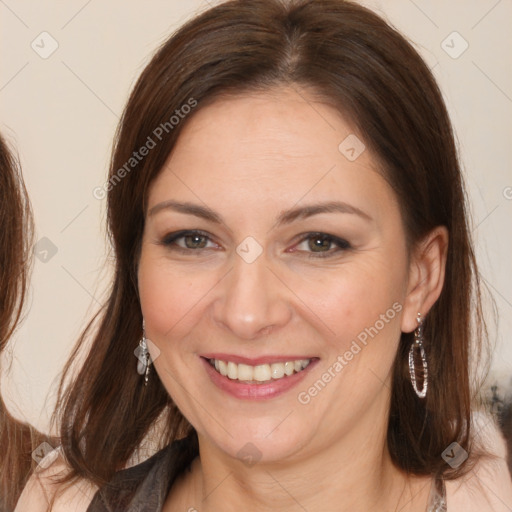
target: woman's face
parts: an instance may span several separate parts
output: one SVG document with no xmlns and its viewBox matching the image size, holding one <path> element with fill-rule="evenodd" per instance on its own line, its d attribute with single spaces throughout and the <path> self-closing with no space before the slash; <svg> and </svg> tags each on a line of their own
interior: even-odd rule
<svg viewBox="0 0 512 512">
<path fill-rule="evenodd" d="M 396 197 L 372 157 L 338 113 L 302 91 L 300 95 L 291 88 L 221 100 L 196 112 L 184 129 L 169 160 L 149 190 L 148 207 L 138 277 L 147 336 L 160 352 L 154 364 L 162 383 L 184 415 L 210 445 L 233 457 L 266 460 L 291 460 L 332 448 L 336 443 L 356 432 L 383 438 L 390 393 L 390 374 L 407 308 L 408 262 L 403 226 Z"/>
</svg>

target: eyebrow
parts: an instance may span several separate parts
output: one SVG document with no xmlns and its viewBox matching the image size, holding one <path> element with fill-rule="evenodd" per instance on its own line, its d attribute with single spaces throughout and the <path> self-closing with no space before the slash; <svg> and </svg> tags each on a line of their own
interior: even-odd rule
<svg viewBox="0 0 512 512">
<path fill-rule="evenodd" d="M 282 212 L 277 219 L 276 225 L 288 224 L 298 219 L 304 219 L 318 214 L 327 213 L 341 213 L 358 215 L 366 220 L 371 221 L 373 220 L 371 216 L 362 210 L 354 206 L 344 202 L 338 201 L 331 201 L 322 203 L 293 208 L 289 210 Z"/>
<path fill-rule="evenodd" d="M 339 201 L 332 201 L 292 208 L 281 213 L 277 219 L 275 226 L 280 226 L 285 224 L 289 224 L 298 219 L 304 219 L 318 214 L 327 213 L 337 213 L 354 214 L 368 221 L 373 221 L 372 217 L 361 209 L 347 203 Z M 206 206 L 185 202 L 179 202 L 172 200 L 168 200 L 154 206 L 148 211 L 148 216 L 152 216 L 163 210 L 172 210 L 181 213 L 195 216 L 217 224 L 225 224 L 221 216 Z"/>
<path fill-rule="evenodd" d="M 187 202 L 183 203 L 172 200 L 168 200 L 154 206 L 148 211 L 148 216 L 152 216 L 161 211 L 166 210 L 172 210 L 177 212 L 196 216 L 211 222 L 219 224 L 223 224 L 222 218 L 216 213 L 208 207 Z"/>
</svg>

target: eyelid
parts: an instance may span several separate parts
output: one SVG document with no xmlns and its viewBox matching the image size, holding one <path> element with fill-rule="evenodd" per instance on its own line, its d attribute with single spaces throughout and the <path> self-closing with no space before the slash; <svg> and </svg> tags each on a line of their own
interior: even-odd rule
<svg viewBox="0 0 512 512">
<path fill-rule="evenodd" d="M 165 246 L 173 246 L 178 250 L 182 250 L 186 252 L 198 252 L 205 249 L 210 249 L 212 248 L 192 249 L 185 248 L 175 244 L 176 240 L 189 236 L 198 235 L 207 238 L 209 242 L 219 245 L 214 241 L 212 236 L 207 232 L 197 229 L 185 229 L 166 234 L 158 243 Z"/>
<path fill-rule="evenodd" d="M 319 237 L 324 237 L 329 239 L 342 245 L 350 245 L 348 240 L 342 238 L 324 231 L 309 231 L 296 236 L 298 244 L 303 241 L 316 236 Z"/>
<path fill-rule="evenodd" d="M 312 232 L 306 232 L 297 236 L 298 240 L 293 244 L 292 251 L 287 252 L 298 252 L 305 253 L 307 257 L 318 258 L 335 256 L 341 252 L 352 249 L 352 245 L 346 240 L 337 236 L 325 232 L 317 231 Z M 195 249 L 186 248 L 176 244 L 176 240 L 189 236 L 197 235 L 205 237 L 210 242 L 219 246 L 214 240 L 211 234 L 205 231 L 198 229 L 185 229 L 169 233 L 162 238 L 158 243 L 167 247 L 171 247 L 175 250 L 185 253 L 198 253 L 206 249 L 212 249 L 212 247 L 207 247 Z M 296 246 L 314 237 L 322 237 L 327 239 L 336 246 L 335 250 L 324 251 L 317 252 L 311 251 L 297 250 Z"/>
<path fill-rule="evenodd" d="M 334 250 L 330 249 L 331 250 L 323 252 L 305 251 L 297 251 L 299 252 L 303 252 L 307 254 L 307 257 L 314 258 L 323 258 L 332 257 L 339 254 L 341 252 L 346 251 L 352 249 L 352 245 L 347 240 L 325 232 L 320 232 L 311 232 L 303 233 L 293 247 L 296 248 L 300 244 L 314 237 L 323 237 L 329 240 L 333 244 L 338 247 Z"/>
</svg>

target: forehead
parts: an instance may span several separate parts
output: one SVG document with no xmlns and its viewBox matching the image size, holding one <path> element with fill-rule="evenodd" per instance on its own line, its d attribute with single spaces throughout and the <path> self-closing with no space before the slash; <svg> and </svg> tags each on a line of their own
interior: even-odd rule
<svg viewBox="0 0 512 512">
<path fill-rule="evenodd" d="M 234 97 L 222 97 L 198 111 L 186 126 L 179 139 L 174 153 L 197 152 L 197 144 L 201 144 L 201 153 L 196 156 L 206 156 L 207 152 L 216 161 L 223 157 L 226 162 L 231 156 L 243 159 L 245 168 L 251 168 L 250 162 L 255 158 L 265 158 L 269 166 L 273 159 L 315 159 L 320 161 L 338 156 L 338 139 L 353 132 L 338 112 L 324 104 L 320 103 L 305 92 L 299 93 L 289 87 L 266 92 L 247 94 Z"/>
<path fill-rule="evenodd" d="M 294 89 L 282 89 L 267 93 L 257 93 L 219 99 L 195 112 L 187 122 L 168 161 L 150 188 L 149 207 L 161 201 L 184 195 L 189 199 L 203 199 L 214 207 L 225 208 L 240 200 L 247 209 L 273 205 L 278 209 L 285 203 L 289 206 L 303 199 L 315 200 L 336 199 L 370 203 L 377 216 L 379 204 L 394 200 L 392 191 L 382 176 L 375 161 L 353 129 L 334 108 L 322 103 L 304 91 L 298 92 Z"/>
</svg>

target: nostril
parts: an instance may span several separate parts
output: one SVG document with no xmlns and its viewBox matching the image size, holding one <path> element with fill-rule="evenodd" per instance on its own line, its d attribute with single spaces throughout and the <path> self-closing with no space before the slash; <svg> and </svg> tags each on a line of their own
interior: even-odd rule
<svg viewBox="0 0 512 512">
<path fill-rule="evenodd" d="M 270 326 L 265 327 L 261 329 L 260 333 L 263 335 L 267 335 L 271 333 L 274 328 L 274 325 L 270 325 Z"/>
</svg>

